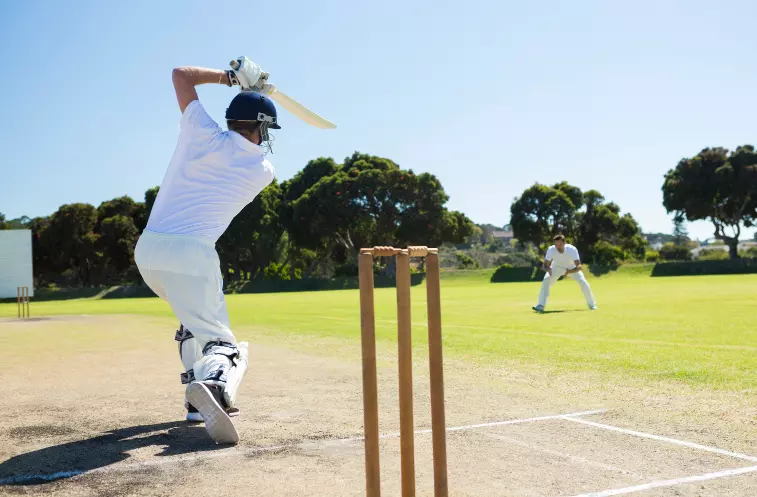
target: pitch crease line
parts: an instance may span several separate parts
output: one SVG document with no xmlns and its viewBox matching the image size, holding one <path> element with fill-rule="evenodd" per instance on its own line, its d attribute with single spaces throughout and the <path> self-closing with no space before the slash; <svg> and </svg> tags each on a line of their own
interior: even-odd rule
<svg viewBox="0 0 757 497">
<path fill-rule="evenodd" d="M 682 440 L 656 435 L 649 433 L 631 430 L 610 425 L 603 424 L 577 418 L 566 415 L 563 419 L 573 422 L 630 435 L 669 443 L 677 445 L 709 452 L 753 462 L 757 462 L 757 457 L 729 451 L 715 447 L 707 446 Z"/>
<path fill-rule="evenodd" d="M 619 495 L 623 495 L 658 488 L 669 487 L 684 484 L 704 481 L 750 473 L 757 472 L 757 466 L 746 467 L 686 477 L 682 477 L 668 480 L 661 480 L 639 485 L 607 490 L 596 492 L 577 495 L 572 497 L 607 497 Z"/>
</svg>

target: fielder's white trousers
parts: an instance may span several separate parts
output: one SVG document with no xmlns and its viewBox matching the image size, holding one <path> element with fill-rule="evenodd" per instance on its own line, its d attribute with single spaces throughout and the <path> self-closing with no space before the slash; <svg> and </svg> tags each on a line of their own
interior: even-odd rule
<svg viewBox="0 0 757 497">
<path fill-rule="evenodd" d="M 544 277 L 539 295 L 538 304 L 544 307 L 546 307 L 552 285 L 557 282 L 559 278 L 567 272 L 567 269 L 563 268 L 553 268 L 552 275 L 548 273 Z M 588 305 L 593 307 L 596 303 L 589 283 L 586 279 L 582 271 L 568 275 L 567 276 L 578 282 Z"/>
<path fill-rule="evenodd" d="M 180 323 L 189 329 L 197 342 L 194 353 L 195 358 L 181 358 L 187 366 L 202 358 L 202 350 L 209 341 L 220 340 L 237 346 L 237 341 L 231 330 L 223 290 L 223 285 L 219 260 L 213 240 L 197 236 L 160 234 L 145 230 L 138 241 L 135 251 L 135 261 L 145 282 L 159 297 L 168 302 Z"/>
</svg>

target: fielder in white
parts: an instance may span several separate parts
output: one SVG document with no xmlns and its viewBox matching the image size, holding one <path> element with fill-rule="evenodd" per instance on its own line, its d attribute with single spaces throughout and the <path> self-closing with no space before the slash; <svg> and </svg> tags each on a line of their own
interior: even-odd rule
<svg viewBox="0 0 757 497">
<path fill-rule="evenodd" d="M 563 276 L 568 276 L 578 282 L 590 310 L 597 310 L 596 303 L 591 288 L 582 271 L 582 266 L 578 251 L 575 246 L 566 243 L 563 235 L 558 235 L 553 238 L 554 244 L 547 250 L 543 268 L 546 273 L 542 283 L 537 305 L 532 308 L 539 313 L 544 312 L 549 297 L 551 286 Z"/>
<path fill-rule="evenodd" d="M 175 337 L 185 372 L 181 375 L 182 383 L 187 385 L 185 400 L 188 421 L 204 421 L 209 435 L 218 443 L 238 443 L 239 437 L 229 414 L 239 414 L 234 406 L 239 386 L 247 370 L 247 342 L 238 343 L 231 329 L 223 292 L 222 278 L 215 243 L 228 227 L 234 217 L 274 180 L 274 169 L 265 156 L 270 147 L 268 129 L 278 129 L 276 108 L 265 92 L 252 91 L 260 75 L 260 68 L 242 56 L 236 69 L 227 71 L 195 67 L 182 67 L 173 70 L 173 82 L 181 116 L 178 143 L 163 180 L 147 225 L 135 248 L 135 259 L 142 277 L 154 292 L 169 303 L 181 326 Z M 223 131 L 206 112 L 199 100 L 195 87 L 202 84 L 239 85 L 243 91 L 233 98 L 226 111 L 227 131 Z"/>
</svg>

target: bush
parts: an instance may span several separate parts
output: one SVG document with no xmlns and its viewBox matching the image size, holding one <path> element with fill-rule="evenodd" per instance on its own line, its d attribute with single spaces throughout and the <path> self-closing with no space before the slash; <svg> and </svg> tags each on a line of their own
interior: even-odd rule
<svg viewBox="0 0 757 497">
<path fill-rule="evenodd" d="M 728 260 L 730 257 L 728 252 L 724 250 L 714 249 L 705 249 L 700 251 L 697 259 L 703 261 Z"/>
<path fill-rule="evenodd" d="M 646 262 L 657 262 L 660 256 L 659 252 L 652 250 L 650 250 L 646 252 L 646 254 L 645 258 Z"/>
<path fill-rule="evenodd" d="M 358 268 L 357 259 L 350 258 L 349 260 L 342 264 L 337 265 L 334 269 L 333 274 L 334 277 L 349 277 L 358 275 Z"/>
<path fill-rule="evenodd" d="M 730 274 L 750 274 L 757 273 L 757 259 L 728 259 L 726 260 L 718 260 L 687 262 L 673 262 L 657 263 L 652 272 L 652 276 L 682 276 L 705 275 Z"/>
<path fill-rule="evenodd" d="M 302 270 L 299 268 L 292 269 L 289 264 L 285 264 L 273 262 L 268 265 L 264 270 L 264 279 L 269 280 L 279 280 L 288 281 L 294 279 L 302 279 Z"/>
<path fill-rule="evenodd" d="M 511 253 L 503 254 L 496 258 L 495 262 L 495 266 L 500 267 L 504 265 L 508 265 L 512 267 L 533 267 L 541 264 L 542 259 L 534 252 L 513 252 Z"/>
<path fill-rule="evenodd" d="M 543 279 L 543 273 L 536 267 L 513 267 L 508 264 L 503 264 L 494 272 L 490 280 L 492 283 L 509 282 L 518 282 L 537 281 Z"/>
<path fill-rule="evenodd" d="M 468 255 L 463 252 L 456 252 L 457 268 L 460 269 L 474 269 L 480 267 L 478 262 Z"/>
<path fill-rule="evenodd" d="M 750 247 L 750 248 L 741 252 L 740 253 L 741 257 L 750 258 L 757 258 L 757 247 Z"/>
<path fill-rule="evenodd" d="M 620 262 L 624 260 L 624 253 L 622 249 L 605 241 L 600 241 L 593 246 L 593 257 L 591 263 L 598 266 L 617 266 Z"/>
<path fill-rule="evenodd" d="M 669 242 L 662 246 L 659 252 L 659 259 L 666 261 L 689 261 L 693 258 L 688 247 L 674 244 Z"/>
</svg>

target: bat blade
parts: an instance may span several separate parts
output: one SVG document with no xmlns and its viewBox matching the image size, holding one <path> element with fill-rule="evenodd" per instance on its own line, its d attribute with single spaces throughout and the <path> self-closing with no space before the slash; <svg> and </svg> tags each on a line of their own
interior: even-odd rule
<svg viewBox="0 0 757 497">
<path fill-rule="evenodd" d="M 298 102 L 276 88 L 270 96 L 275 101 L 292 114 L 304 122 L 315 127 L 322 129 L 335 129 L 336 125 L 308 109 Z"/>
</svg>

